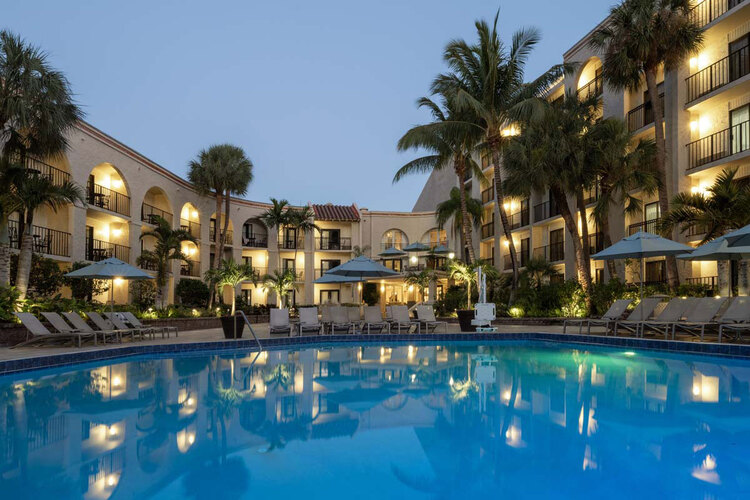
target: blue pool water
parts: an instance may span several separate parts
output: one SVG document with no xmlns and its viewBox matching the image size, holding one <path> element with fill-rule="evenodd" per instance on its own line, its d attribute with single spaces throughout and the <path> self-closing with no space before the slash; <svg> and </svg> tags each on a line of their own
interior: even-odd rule
<svg viewBox="0 0 750 500">
<path fill-rule="evenodd" d="M 489 345 L 462 344 L 342 347 L 165 358 L 133 358 L 128 361 L 0 378 L 0 498 L 7 498 L 324 498 L 701 498 L 747 498 L 750 493 L 750 363 L 736 360 L 536 343 L 504 343 Z"/>
</svg>

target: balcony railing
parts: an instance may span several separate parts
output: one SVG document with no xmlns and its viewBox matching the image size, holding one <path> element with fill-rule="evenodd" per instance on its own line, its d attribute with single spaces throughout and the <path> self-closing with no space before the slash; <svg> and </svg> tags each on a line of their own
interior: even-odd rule
<svg viewBox="0 0 750 500">
<path fill-rule="evenodd" d="M 750 149 L 750 121 L 746 121 L 733 125 L 733 126 L 692 142 L 687 145 L 688 151 L 688 169 L 693 169 L 709 163 L 723 159 Z"/>
<path fill-rule="evenodd" d="M 702 225 L 694 225 L 689 227 L 685 234 L 686 234 L 687 237 L 691 237 L 705 235 L 707 231 L 706 227 Z"/>
<path fill-rule="evenodd" d="M 285 238 L 280 234 L 279 241 L 279 247 L 282 249 L 291 250 L 300 249 L 304 249 L 304 238 Z"/>
<path fill-rule="evenodd" d="M 557 262 L 565 259 L 564 242 L 559 242 L 540 247 L 534 248 L 533 252 L 534 258 L 542 258 L 548 262 Z"/>
<path fill-rule="evenodd" d="M 481 200 L 483 204 L 486 204 L 491 202 L 494 201 L 495 196 L 494 193 L 494 186 L 491 186 L 481 192 Z"/>
<path fill-rule="evenodd" d="M 494 223 L 494 219 L 489 222 L 481 226 L 481 238 L 484 239 L 489 238 L 494 236 L 495 232 Z"/>
<path fill-rule="evenodd" d="M 201 226 L 199 222 L 190 221 L 186 219 L 180 219 L 180 228 L 184 230 L 189 232 L 195 239 L 200 239 Z"/>
<path fill-rule="evenodd" d="M 130 197 L 124 194 L 115 191 L 95 183 L 87 182 L 87 203 L 96 207 L 104 209 L 126 216 L 130 216 Z"/>
<path fill-rule="evenodd" d="M 143 261 L 139 263 L 139 267 L 144 270 L 150 271 L 154 271 L 154 272 L 158 271 L 158 264 L 153 261 L 149 260 L 147 261 Z"/>
<path fill-rule="evenodd" d="M 86 260 L 95 262 L 114 257 L 125 262 L 129 262 L 130 251 L 130 247 L 90 238 L 86 238 Z"/>
<path fill-rule="evenodd" d="M 687 89 L 687 104 L 722 87 L 750 73 L 750 47 L 746 46 L 736 51 L 731 53 L 726 57 L 690 76 L 686 79 Z"/>
<path fill-rule="evenodd" d="M 200 277 L 200 262 L 196 261 L 189 260 L 181 262 L 180 273 L 181 276 L 196 277 Z"/>
<path fill-rule="evenodd" d="M 554 217 L 560 215 L 560 211 L 558 209 L 556 204 L 548 201 L 534 206 L 534 221 L 537 222 Z"/>
<path fill-rule="evenodd" d="M 173 214 L 144 202 L 141 208 L 141 220 L 148 223 L 153 224 L 157 223 L 158 218 L 161 218 L 168 222 L 171 227 L 173 219 Z"/>
<path fill-rule="evenodd" d="M 511 230 L 513 230 L 529 225 L 530 221 L 530 213 L 528 209 L 523 209 L 518 212 L 514 213 L 509 216 L 509 223 L 511 227 Z"/>
<path fill-rule="evenodd" d="M 725 13 L 729 10 L 738 5 L 742 4 L 745 0 L 704 0 L 692 8 L 690 14 L 691 19 L 697 24 L 702 27 L 708 24 Z"/>
<path fill-rule="evenodd" d="M 407 247 L 408 243 L 403 243 L 400 242 L 396 243 L 381 243 L 381 252 L 382 252 L 390 248 L 395 248 L 399 250 L 402 250 L 406 245 Z"/>
<path fill-rule="evenodd" d="M 599 75 L 587 83 L 577 90 L 577 96 L 582 99 L 585 99 L 593 95 L 600 97 L 603 93 L 603 79 L 602 75 Z"/>
<path fill-rule="evenodd" d="M 653 107 L 650 101 L 649 101 L 636 107 L 629 111 L 627 119 L 628 123 L 628 131 L 633 132 L 653 123 L 655 119 Z M 662 111 L 664 108 L 664 94 L 662 93 L 658 96 L 661 103 Z"/>
<path fill-rule="evenodd" d="M 326 250 L 331 251 L 342 250 L 346 250 L 348 251 L 352 249 L 352 244 L 351 237 L 342 237 L 333 239 L 328 237 L 317 237 L 316 240 L 316 248 L 319 250 Z"/>
<path fill-rule="evenodd" d="M 32 245 L 33 252 L 43 254 L 65 257 L 70 257 L 70 233 L 44 227 L 33 225 L 32 229 L 33 247 Z M 21 231 L 18 221 L 14 220 L 8 220 L 10 247 L 20 249 L 21 243 Z"/>
<path fill-rule="evenodd" d="M 232 245 L 233 243 L 233 230 L 229 229 L 225 232 L 224 243 L 226 245 Z M 210 227 L 209 230 L 209 238 L 211 242 L 213 242 L 215 238 L 215 234 L 216 228 L 214 227 Z"/>
<path fill-rule="evenodd" d="M 31 157 L 26 157 L 24 163 L 27 170 L 38 173 L 40 175 L 48 177 L 54 184 L 58 186 L 70 181 L 71 177 L 69 173 L 35 158 Z M 20 161 L 16 155 L 16 161 Z"/>
<path fill-rule="evenodd" d="M 525 267 L 530 259 L 529 252 L 517 252 L 517 256 L 520 261 L 519 268 Z M 504 270 L 512 270 L 512 263 L 510 255 L 504 255 Z"/>
<path fill-rule="evenodd" d="M 658 234 L 657 226 L 660 219 L 653 219 L 642 222 L 636 223 L 630 225 L 628 229 L 629 237 L 639 232 L 646 232 L 656 234 Z"/>
<path fill-rule="evenodd" d="M 718 289 L 718 276 L 710 276 L 708 277 L 693 277 L 685 279 L 685 283 L 689 285 L 700 286 L 704 287 L 709 290 L 714 290 L 714 291 Z"/>
<path fill-rule="evenodd" d="M 295 281 L 304 281 L 304 270 L 298 270 L 290 268 L 288 269 L 284 269 L 284 271 L 291 271 L 295 276 Z"/>
<path fill-rule="evenodd" d="M 256 235 L 254 234 L 247 237 L 243 234 L 242 239 L 242 246 L 250 248 L 267 248 L 268 244 L 267 235 Z"/>
</svg>

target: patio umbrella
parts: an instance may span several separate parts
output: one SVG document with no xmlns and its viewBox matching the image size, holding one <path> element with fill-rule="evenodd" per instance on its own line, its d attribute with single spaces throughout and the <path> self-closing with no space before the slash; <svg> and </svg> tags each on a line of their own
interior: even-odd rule
<svg viewBox="0 0 750 500">
<path fill-rule="evenodd" d="M 729 240 L 725 235 L 695 248 L 692 252 L 684 254 L 678 256 L 679 259 L 698 261 L 741 260 L 750 259 L 750 246 L 732 246 Z"/>
<path fill-rule="evenodd" d="M 114 302 L 113 295 L 114 279 L 139 280 L 156 279 L 152 276 L 144 271 L 116 258 L 108 258 L 77 270 L 69 272 L 64 276 L 72 278 L 110 280 L 111 309 L 113 310 Z"/>
<path fill-rule="evenodd" d="M 430 247 L 429 246 L 419 242 L 415 242 L 405 247 L 403 250 L 407 252 L 422 252 L 429 251 Z"/>
<path fill-rule="evenodd" d="M 406 255 L 406 252 L 405 252 L 394 247 L 390 247 L 384 251 L 379 254 L 379 256 L 384 257 L 400 257 Z"/>
<path fill-rule="evenodd" d="M 445 255 L 451 253 L 451 251 L 447 246 L 443 245 L 439 245 L 433 249 L 432 253 L 439 255 Z"/>
<path fill-rule="evenodd" d="M 640 285 L 640 298 L 643 299 L 644 259 L 650 257 L 657 257 L 684 254 L 693 250 L 691 247 L 673 241 L 654 234 L 643 232 L 639 232 L 631 236 L 624 238 L 611 246 L 596 254 L 590 257 L 595 260 L 616 260 L 632 258 L 636 258 L 640 259 L 641 278 Z"/>
<path fill-rule="evenodd" d="M 750 247 L 750 224 L 744 227 L 726 234 L 727 235 L 722 236 L 727 239 L 731 247 L 743 246 L 744 247 Z"/>
<path fill-rule="evenodd" d="M 314 281 L 315 284 L 336 284 L 343 285 L 341 284 L 349 283 L 354 284 L 363 281 L 361 278 L 352 277 L 329 274 L 327 270 L 322 276 Z M 341 295 L 341 285 L 339 289 Z"/>
<path fill-rule="evenodd" d="M 398 273 L 364 256 L 359 256 L 329 270 L 326 274 L 355 278 L 362 280 L 368 278 L 378 278 L 398 276 Z"/>
</svg>

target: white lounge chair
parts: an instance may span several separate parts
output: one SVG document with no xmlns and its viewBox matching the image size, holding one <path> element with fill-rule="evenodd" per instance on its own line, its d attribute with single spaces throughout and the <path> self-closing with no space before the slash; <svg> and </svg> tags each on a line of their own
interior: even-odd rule
<svg viewBox="0 0 750 500">
<path fill-rule="evenodd" d="M 685 321 L 673 323 L 671 329 L 673 341 L 677 332 L 685 332 L 694 335 L 699 335 L 702 342 L 704 339 L 706 327 L 718 325 L 714 320 L 726 302 L 727 298 L 717 298 L 709 297 L 698 300 L 700 301 L 686 313 Z"/>
<path fill-rule="evenodd" d="M 131 339 L 135 339 L 135 334 L 138 334 L 142 341 L 145 337 L 145 335 L 151 335 L 153 339 L 153 329 L 146 327 L 139 328 L 130 326 L 126 324 L 118 312 L 110 312 L 108 313 L 104 313 L 106 320 L 116 329 L 124 332 L 128 331 L 132 331 L 131 335 Z"/>
<path fill-rule="evenodd" d="M 362 324 L 361 312 L 359 306 L 347 306 L 346 309 L 349 321 L 353 324 L 356 330 L 361 330 Z"/>
<path fill-rule="evenodd" d="M 382 333 L 384 328 L 390 334 L 390 325 L 384 318 L 380 306 L 366 306 L 364 309 L 364 326 L 369 335 L 373 329 L 377 329 L 378 333 Z"/>
<path fill-rule="evenodd" d="M 305 332 L 314 332 L 317 334 L 321 334 L 323 330 L 323 326 L 318 317 L 318 311 L 316 307 L 304 307 L 299 309 L 299 317 L 298 332 L 300 337 Z"/>
<path fill-rule="evenodd" d="M 583 326 L 587 326 L 587 333 L 591 335 L 591 326 L 603 326 L 605 329 L 605 334 L 613 327 L 615 322 L 621 319 L 626 312 L 633 300 L 627 299 L 620 299 L 615 301 L 603 315 L 599 318 L 571 319 L 564 320 L 564 329 L 563 333 L 567 333 L 567 325 L 575 326 L 576 324 L 579 328 L 579 334 L 582 334 Z"/>
<path fill-rule="evenodd" d="M 410 318 L 407 306 L 402 305 L 400 306 L 392 306 L 391 310 L 392 312 L 391 331 L 395 325 L 398 334 L 400 334 L 402 328 L 406 328 L 406 333 L 410 333 L 412 326 L 415 326 L 418 334 L 421 333 L 421 323 Z"/>
<path fill-rule="evenodd" d="M 289 309 L 285 308 L 281 309 L 274 308 L 270 310 L 270 315 L 269 322 L 270 320 L 269 334 L 287 334 L 291 337 L 291 326 L 289 316 Z"/>
<path fill-rule="evenodd" d="M 71 326 L 66 322 L 64 318 L 57 313 L 53 312 L 43 312 L 42 315 L 59 333 L 78 337 L 80 348 L 80 340 L 83 338 L 88 338 L 90 337 L 94 339 L 94 344 L 97 344 L 95 333 L 87 332 L 82 332 Z"/>
<path fill-rule="evenodd" d="M 722 335 L 725 331 L 736 334 L 736 340 L 740 338 L 743 332 L 750 332 L 750 297 L 735 297 L 732 302 L 719 321 L 719 343 L 722 339 Z"/>
<path fill-rule="evenodd" d="M 137 328 L 150 329 L 154 332 L 162 332 L 162 338 L 164 338 L 165 333 L 168 339 L 171 331 L 174 333 L 177 338 L 178 336 L 178 328 L 175 326 L 148 326 L 143 324 L 132 312 L 127 311 L 120 313 L 130 325 Z"/>
<path fill-rule="evenodd" d="M 331 319 L 330 330 L 332 335 L 338 331 L 343 331 L 348 334 L 351 330 L 353 334 L 355 330 L 355 324 L 350 321 L 348 313 L 343 306 L 333 306 L 331 309 Z"/>
<path fill-rule="evenodd" d="M 417 317 L 420 324 L 428 334 L 432 328 L 432 332 L 436 331 L 437 327 L 442 325 L 446 334 L 447 332 L 447 322 L 437 320 L 435 315 L 434 308 L 428 305 L 420 305 L 416 307 Z"/>
<path fill-rule="evenodd" d="M 663 333 L 666 340 L 673 324 L 682 320 L 688 312 L 692 306 L 694 306 L 699 299 L 693 298 L 673 298 L 667 305 L 662 312 L 652 320 L 647 320 L 640 323 L 640 336 L 643 337 L 647 330 L 652 331 L 659 334 Z"/>
<path fill-rule="evenodd" d="M 105 343 L 108 338 L 113 337 L 119 341 L 123 332 L 114 330 L 96 330 L 89 325 L 77 312 L 65 312 L 63 315 L 73 327 L 79 331 L 83 332 L 96 333 L 98 337 L 100 335 Z"/>
<path fill-rule="evenodd" d="M 323 305 L 321 308 L 321 321 L 324 334 L 327 327 L 330 332 L 330 326 L 332 322 L 331 309 L 332 306 L 328 305 Z"/>
<path fill-rule="evenodd" d="M 125 328 L 119 328 L 109 320 L 102 317 L 99 313 L 92 311 L 85 313 L 88 317 L 101 332 L 119 332 L 119 341 L 122 342 L 122 336 L 128 334 L 131 336 L 131 340 L 134 340 L 136 333 L 140 333 L 138 330 L 125 326 Z"/>
<path fill-rule="evenodd" d="M 616 336 L 620 327 L 638 336 L 640 332 L 640 328 L 643 321 L 647 320 L 652 318 L 658 306 L 662 303 L 662 299 L 658 298 L 643 298 L 625 320 L 616 320 L 612 331 L 615 337 Z"/>
<path fill-rule="evenodd" d="M 51 333 L 33 314 L 29 313 L 15 312 L 14 314 L 22 323 L 27 330 L 26 341 L 12 346 L 14 348 L 39 342 L 56 342 L 68 340 L 76 340 L 79 348 L 83 339 L 93 337 L 91 333 L 73 331 L 73 328 L 68 331 L 57 331 L 60 333 Z M 29 338 L 30 333 L 33 337 Z M 94 335 L 95 344 L 96 339 Z"/>
</svg>

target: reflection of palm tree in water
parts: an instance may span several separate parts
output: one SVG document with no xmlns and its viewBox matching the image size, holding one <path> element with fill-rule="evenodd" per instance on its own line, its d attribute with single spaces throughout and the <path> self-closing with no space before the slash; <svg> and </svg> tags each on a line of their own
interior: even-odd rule
<svg viewBox="0 0 750 500">
<path fill-rule="evenodd" d="M 309 428 L 312 420 L 309 416 L 299 417 L 296 412 L 296 405 L 293 417 L 283 422 L 278 421 L 274 403 L 274 410 L 267 414 L 267 419 L 260 428 L 258 434 L 266 439 L 268 446 L 264 449 L 258 450 L 266 453 L 278 449 L 283 449 L 289 441 L 296 439 L 306 440 L 309 436 Z M 295 363 L 282 363 L 266 368 L 263 375 L 263 379 L 267 392 L 266 398 L 275 397 L 278 391 L 285 392 L 290 390 L 294 391 L 294 376 L 298 369 Z"/>
</svg>

